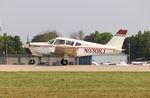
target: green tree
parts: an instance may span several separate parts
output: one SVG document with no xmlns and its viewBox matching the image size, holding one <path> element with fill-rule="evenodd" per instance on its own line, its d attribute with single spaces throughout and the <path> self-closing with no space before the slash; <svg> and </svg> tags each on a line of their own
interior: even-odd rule
<svg viewBox="0 0 150 98">
<path fill-rule="evenodd" d="M 7 33 L 4 33 L 3 36 L 0 36 L 0 53 L 4 53 L 3 52 L 10 54 L 14 54 L 18 53 L 16 54 L 20 53 L 19 54 L 24 52 L 24 49 L 20 46 L 22 46 L 22 43 L 19 36 L 14 36 L 14 37 L 9 35 L 8 37 Z"/>
<path fill-rule="evenodd" d="M 3 51 L 3 47 L 4 45 L 3 40 L 3 36 L 0 36 L 0 55 Z"/>
<path fill-rule="evenodd" d="M 100 41 L 101 35 L 99 31 L 95 31 L 95 33 L 93 33 L 94 38 L 93 36 L 94 39 L 94 42 L 99 43 Z"/>
<path fill-rule="evenodd" d="M 3 47 L 1 51 L 5 53 L 7 53 L 8 40 L 8 38 L 7 33 L 4 33 L 2 37 L 2 47 Z"/>
<path fill-rule="evenodd" d="M 92 34 L 88 35 L 85 36 L 84 39 L 86 41 L 98 43 L 105 44 L 112 38 L 112 34 L 108 32 L 101 33 L 98 31 L 93 32 Z"/>
<path fill-rule="evenodd" d="M 86 35 L 84 39 L 86 41 L 92 42 L 99 43 L 100 37 L 100 32 L 98 31 L 96 31 L 90 34 L 91 35 Z"/>
<path fill-rule="evenodd" d="M 23 45 L 19 36 L 14 36 L 13 41 L 14 45 L 13 43 L 15 52 L 17 54 L 23 53 L 23 48 L 21 46 Z"/>
<path fill-rule="evenodd" d="M 111 37 L 112 39 L 112 34 L 108 32 L 103 32 L 105 33 L 101 33 L 101 39 L 100 37 L 99 42 L 102 44 L 106 44 L 109 40 L 110 42 Z"/>
<path fill-rule="evenodd" d="M 138 33 L 139 34 L 137 34 L 134 36 L 128 37 L 125 39 L 124 46 L 123 46 L 126 50 L 127 48 L 127 50 L 124 52 L 128 54 L 128 50 L 129 52 L 128 47 L 129 43 L 130 45 L 131 49 L 130 47 L 131 55 L 131 60 L 133 60 L 137 58 L 142 58 L 149 59 L 150 57 L 150 31 L 144 31 L 143 34 L 140 30 Z"/>
<path fill-rule="evenodd" d="M 44 42 L 57 37 L 60 35 L 55 31 L 48 31 L 46 32 L 41 33 L 43 34 L 39 34 L 33 37 L 32 42 Z"/>
</svg>

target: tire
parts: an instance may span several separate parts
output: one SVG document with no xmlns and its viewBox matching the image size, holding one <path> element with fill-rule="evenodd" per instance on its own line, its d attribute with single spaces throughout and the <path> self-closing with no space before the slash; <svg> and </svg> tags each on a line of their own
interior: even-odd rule
<svg viewBox="0 0 150 98">
<path fill-rule="evenodd" d="M 66 60 L 62 59 L 60 63 L 62 64 L 60 65 L 67 65 L 68 64 L 68 60 Z"/>
<path fill-rule="evenodd" d="M 33 59 L 31 59 L 29 63 L 30 64 L 35 64 L 35 60 Z"/>
</svg>

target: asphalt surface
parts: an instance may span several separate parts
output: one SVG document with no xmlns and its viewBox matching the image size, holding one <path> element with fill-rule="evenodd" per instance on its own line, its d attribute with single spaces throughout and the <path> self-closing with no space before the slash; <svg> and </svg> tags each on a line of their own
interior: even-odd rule
<svg viewBox="0 0 150 98">
<path fill-rule="evenodd" d="M 75 65 L 59 66 L 54 66 L 38 65 L 0 65 L 0 71 L 3 72 L 9 72 L 24 71 L 71 71 L 75 72 L 76 71 L 91 72 L 116 72 L 120 71 L 127 72 L 125 71 L 130 72 L 150 72 L 150 67 L 149 65 L 145 66 L 141 65 L 123 65 L 115 66 L 117 65 L 110 66 L 106 66 L 102 65 L 104 66 L 98 65 L 100 66 L 90 65 Z"/>
</svg>

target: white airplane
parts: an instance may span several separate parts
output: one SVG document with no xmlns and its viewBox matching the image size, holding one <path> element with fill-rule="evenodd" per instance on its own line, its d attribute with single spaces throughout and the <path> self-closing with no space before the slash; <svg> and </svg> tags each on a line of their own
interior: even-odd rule
<svg viewBox="0 0 150 98">
<path fill-rule="evenodd" d="M 27 48 L 28 48 L 33 56 L 37 56 L 41 57 L 45 55 L 56 56 L 58 56 L 62 58 L 63 59 L 59 62 L 63 65 L 67 65 L 68 63 L 67 57 L 74 57 L 96 55 L 117 53 L 121 53 L 123 51 L 122 47 L 127 31 L 128 30 L 120 29 L 110 41 L 106 44 L 105 45 L 96 43 L 89 42 L 81 40 L 71 39 L 70 38 L 58 37 L 55 39 L 50 40 L 47 42 L 31 42 L 28 44 L 26 44 L 22 47 Z M 35 60 L 34 59 L 30 59 L 30 64 L 34 64 L 35 62 Z"/>
<path fill-rule="evenodd" d="M 131 63 L 131 64 L 136 65 L 146 65 L 148 63 L 145 61 L 134 61 L 132 62 Z"/>
</svg>

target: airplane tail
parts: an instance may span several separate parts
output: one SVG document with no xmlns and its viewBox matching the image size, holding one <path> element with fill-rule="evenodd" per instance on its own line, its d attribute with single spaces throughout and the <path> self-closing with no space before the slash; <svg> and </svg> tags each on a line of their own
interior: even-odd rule
<svg viewBox="0 0 150 98">
<path fill-rule="evenodd" d="M 127 30 L 123 29 L 120 29 L 115 35 L 106 45 L 112 46 L 117 48 L 121 50 L 122 48 L 123 43 L 125 39 L 126 33 L 127 35 Z"/>
</svg>

